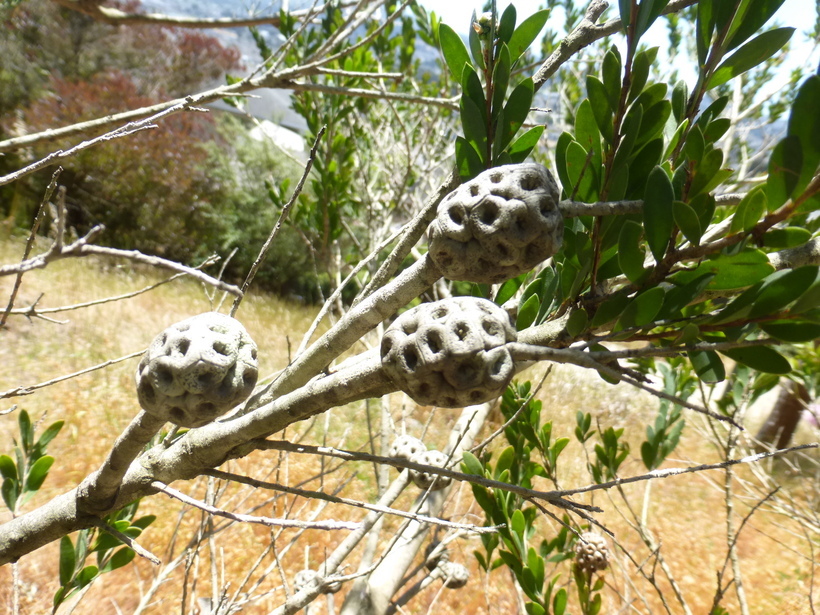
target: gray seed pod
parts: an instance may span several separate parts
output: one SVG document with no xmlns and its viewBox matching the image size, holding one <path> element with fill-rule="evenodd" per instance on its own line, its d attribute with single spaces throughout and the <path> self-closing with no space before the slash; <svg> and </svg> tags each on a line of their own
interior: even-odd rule
<svg viewBox="0 0 820 615">
<path fill-rule="evenodd" d="M 425 565 L 428 570 L 432 571 L 445 561 L 449 561 L 450 555 L 449 551 L 446 547 L 442 547 L 440 542 L 436 541 L 428 545 L 425 551 Z"/>
<path fill-rule="evenodd" d="M 608 558 L 609 554 L 606 541 L 603 536 L 594 532 L 584 532 L 580 537 L 575 547 L 575 563 L 584 571 L 590 573 L 603 570 L 608 566 Z"/>
<path fill-rule="evenodd" d="M 563 237 L 563 218 L 558 208 L 560 194 L 557 184 L 549 171 L 540 164 L 528 163 L 492 168 L 462 185 L 442 200 L 438 207 L 436 218 L 429 227 L 429 255 L 447 279 L 483 283 L 497 283 L 505 281 L 531 269 L 557 252 L 561 246 Z"/>
<path fill-rule="evenodd" d="M 406 460 L 410 460 L 416 454 L 427 450 L 423 442 L 419 439 L 409 435 L 399 435 L 392 443 L 389 452 L 390 458 L 397 458 Z"/>
<path fill-rule="evenodd" d="M 430 303 L 422 304 L 402 314 L 388 327 L 381 341 L 381 355 L 383 368 L 394 384 L 421 405 L 436 405 L 442 407 L 461 407 L 485 402 L 501 394 L 513 376 L 515 364 L 504 344 L 517 340 L 517 336 L 508 314 L 501 308 L 488 300 L 472 297 L 457 297 Z"/>
<path fill-rule="evenodd" d="M 411 470 L 410 475 L 412 480 L 417 487 L 424 490 L 438 491 L 450 485 L 453 480 L 449 477 L 441 476 L 436 474 Z M 426 450 L 416 454 L 411 458 L 411 462 L 438 467 L 444 467 L 447 462 L 447 456 L 440 451 L 432 450 Z"/>
<path fill-rule="evenodd" d="M 294 588 L 296 592 L 300 591 L 315 581 L 315 582 L 319 582 L 321 578 L 318 572 L 310 569 L 305 569 L 298 572 L 294 578 Z M 336 593 L 342 589 L 342 582 L 334 581 L 324 585 L 322 589 L 323 593 Z"/>
<path fill-rule="evenodd" d="M 169 327 L 154 339 L 140 362 L 136 375 L 137 394 L 142 408 L 148 413 L 182 427 L 195 428 L 209 423 L 246 399 L 254 388 L 258 375 L 256 345 L 238 321 L 224 314 L 209 312 L 188 319 Z"/>
<path fill-rule="evenodd" d="M 450 589 L 458 589 L 463 587 L 467 584 L 470 575 L 469 571 L 464 565 L 448 561 L 442 561 L 438 567 L 439 573 L 444 582 L 444 586 Z"/>
</svg>

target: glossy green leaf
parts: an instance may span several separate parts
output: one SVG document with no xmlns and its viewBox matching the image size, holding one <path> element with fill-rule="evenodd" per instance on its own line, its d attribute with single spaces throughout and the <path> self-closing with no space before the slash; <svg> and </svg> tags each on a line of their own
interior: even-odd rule
<svg viewBox="0 0 820 615">
<path fill-rule="evenodd" d="M 791 306 L 790 312 L 793 314 L 799 314 L 807 312 L 820 306 L 820 272 L 808 290 L 804 292 L 802 296 Z"/>
<path fill-rule="evenodd" d="M 800 227 L 791 226 L 782 228 L 774 228 L 766 232 L 762 237 L 763 246 L 773 248 L 790 248 L 804 244 L 811 239 L 811 232 L 804 228 Z"/>
<path fill-rule="evenodd" d="M 799 343 L 808 342 L 820 339 L 820 324 L 802 321 L 776 321 L 772 322 L 761 323 L 760 328 L 767 334 L 777 339 L 791 343 Z"/>
<path fill-rule="evenodd" d="M 684 153 L 690 161 L 700 164 L 706 151 L 705 146 L 705 139 L 699 126 L 695 124 L 689 132 L 684 142 Z"/>
<path fill-rule="evenodd" d="M 762 28 L 776 12 L 784 2 L 784 0 L 751 0 L 748 4 L 748 8 L 742 19 L 732 34 L 727 49 L 730 51 L 745 42 L 751 36 Z"/>
<path fill-rule="evenodd" d="M 481 112 L 482 121 L 486 126 L 488 118 L 486 100 L 483 87 L 476 71 L 470 66 L 465 67 L 463 87 L 464 91 L 463 96 L 467 96 Z"/>
<path fill-rule="evenodd" d="M 562 188 L 568 198 L 572 190 L 572 184 L 568 174 L 566 154 L 569 144 L 575 140 L 569 132 L 563 132 L 559 137 L 555 148 L 556 168 Z"/>
<path fill-rule="evenodd" d="M 792 106 L 788 127 L 788 134 L 797 136 L 801 143 L 802 161 L 802 169 L 796 188 L 796 192 L 802 192 L 816 173 L 820 164 L 820 112 L 820 76 L 815 74 L 806 79 L 800 88 Z"/>
<path fill-rule="evenodd" d="M 714 88 L 755 67 L 771 57 L 787 43 L 794 32 L 795 28 L 787 27 L 782 27 L 765 32 L 745 44 L 723 62 L 713 74 L 706 89 Z"/>
<path fill-rule="evenodd" d="M 527 615 L 545 615 L 546 613 L 545 609 L 537 603 L 532 602 L 528 602 L 525 606 Z"/>
<path fill-rule="evenodd" d="M 706 230 L 711 222 L 715 212 L 716 206 L 715 197 L 707 193 L 706 194 L 702 194 L 690 200 L 689 204 L 698 216 L 702 228 Z"/>
<path fill-rule="evenodd" d="M 470 179 L 481 173 L 484 169 L 483 163 L 477 152 L 469 142 L 461 136 L 457 136 L 455 146 L 456 164 L 459 174 L 462 179 Z"/>
<path fill-rule="evenodd" d="M 715 23 L 713 8 L 713 4 L 714 0 L 701 0 L 697 6 L 696 37 L 696 42 L 698 61 L 699 65 L 705 65 Z"/>
<path fill-rule="evenodd" d="M 722 353 L 735 361 L 758 371 L 775 374 L 785 374 L 791 372 L 791 366 L 787 359 L 770 347 L 764 346 L 749 346 L 722 351 Z"/>
<path fill-rule="evenodd" d="M 611 109 L 617 108 L 620 95 L 621 83 L 621 74 L 622 68 L 620 56 L 617 47 L 613 46 L 607 52 L 604 57 L 602 64 L 601 76 L 609 104 Z"/>
<path fill-rule="evenodd" d="M 695 175 L 693 179 L 689 193 L 690 198 L 702 193 L 709 192 L 715 187 L 721 183 L 725 176 L 721 168 L 723 161 L 723 152 L 717 148 L 707 153 L 701 162 L 697 167 Z"/>
<path fill-rule="evenodd" d="M 506 96 L 509 85 L 511 66 L 510 52 L 505 44 L 501 44 L 497 56 L 493 71 L 493 87 L 492 114 L 494 119 L 498 118 L 499 114 L 503 108 L 503 103 Z"/>
<path fill-rule="evenodd" d="M 818 266 L 807 266 L 792 270 L 778 271 L 767 278 L 764 282 L 760 292 L 749 314 L 750 319 L 770 315 L 782 309 L 797 299 L 811 287 L 818 275 Z"/>
<path fill-rule="evenodd" d="M 540 301 L 537 295 L 532 295 L 520 306 L 516 323 L 517 330 L 522 330 L 528 328 L 536 319 L 540 306 Z"/>
<path fill-rule="evenodd" d="M 633 61 L 630 88 L 627 99 L 628 104 L 633 102 L 642 93 L 648 79 L 651 62 L 649 57 L 645 51 L 640 51 L 635 56 Z"/>
<path fill-rule="evenodd" d="M 592 327 L 595 328 L 606 324 L 618 318 L 630 301 L 627 295 L 622 293 L 614 296 L 604 301 L 599 305 L 595 314 L 592 320 Z"/>
<path fill-rule="evenodd" d="M 0 455 L 0 476 L 10 479 L 17 480 L 17 471 L 16 466 L 14 462 L 10 456 L 3 454 L 5 455 Z"/>
<path fill-rule="evenodd" d="M 512 61 L 514 64 L 536 39 L 545 25 L 550 13 L 550 9 L 541 9 L 524 20 L 513 33 L 508 44 L 510 51 Z"/>
<path fill-rule="evenodd" d="M 659 287 L 652 287 L 641 293 L 634 298 L 624 310 L 614 329 L 616 331 L 623 329 L 634 327 L 643 327 L 653 322 L 663 305 L 665 292 L 663 288 Z"/>
<path fill-rule="evenodd" d="M 520 509 L 514 511 L 512 516 L 510 525 L 513 532 L 514 532 L 523 538 L 526 529 L 524 516 Z M 509 450 L 512 450 L 511 446 Z"/>
<path fill-rule="evenodd" d="M 513 142 L 509 149 L 509 154 L 513 163 L 521 163 L 528 157 L 539 141 L 545 130 L 545 126 L 535 126 L 524 133 Z"/>
<path fill-rule="evenodd" d="M 677 286 L 668 290 L 665 297 L 664 304 L 658 315 L 658 319 L 666 319 L 677 318 L 685 307 L 701 296 L 709 284 L 714 279 L 714 274 L 708 273 L 699 276 L 680 286 Z"/>
<path fill-rule="evenodd" d="M 49 443 L 58 435 L 64 424 L 62 419 L 51 424 L 40 436 L 37 441 L 36 445 L 42 453 Z"/>
<path fill-rule="evenodd" d="M 759 188 L 755 188 L 746 194 L 739 204 L 732 219 L 730 230 L 733 233 L 743 232 L 751 230 L 761 218 L 766 210 L 766 194 L 764 190 Z"/>
<path fill-rule="evenodd" d="M 566 323 L 566 331 L 570 337 L 575 338 L 585 331 L 589 321 L 587 312 L 582 308 L 573 311 Z"/>
<path fill-rule="evenodd" d="M 613 168 L 625 167 L 627 161 L 631 155 L 641 127 L 643 115 L 643 109 L 639 106 L 635 106 L 628 112 L 621 129 L 622 138 L 616 152 L 613 164 Z"/>
<path fill-rule="evenodd" d="M 673 208 L 674 194 L 671 182 L 665 171 L 657 165 L 649 176 L 644 195 L 644 201 L 643 216 L 646 239 L 651 251 L 657 262 L 661 261 L 665 253 L 670 240 L 674 224 L 673 217 Z"/>
<path fill-rule="evenodd" d="M 97 566 L 93 565 L 90 565 L 83 568 L 77 576 L 76 582 L 78 588 L 82 588 L 86 586 L 94 580 L 99 574 L 99 570 Z"/>
<path fill-rule="evenodd" d="M 676 200 L 673 204 L 673 215 L 675 223 L 689 242 L 693 245 L 698 246 L 703 232 L 697 213 L 688 204 Z"/>
<path fill-rule="evenodd" d="M 636 24 L 636 33 L 637 37 L 642 36 L 656 20 L 670 0 L 643 0 L 640 4 Z"/>
<path fill-rule="evenodd" d="M 611 144 L 613 141 L 613 112 L 608 99 L 606 89 L 604 85 L 600 80 L 590 74 L 586 80 L 586 84 L 591 110 L 600 133 L 607 142 Z"/>
<path fill-rule="evenodd" d="M 36 491 L 41 487 L 54 461 L 53 457 L 46 455 L 37 460 L 30 469 L 26 482 L 25 490 L 32 491 Z"/>
<path fill-rule="evenodd" d="M 63 536 L 60 542 L 59 573 L 60 585 L 67 585 L 73 577 L 76 565 L 75 553 L 74 546 L 71 540 L 68 536 Z"/>
<path fill-rule="evenodd" d="M 721 360 L 717 353 L 713 351 L 691 351 L 688 355 L 694 370 L 699 379 L 707 383 L 715 383 L 722 382 L 725 378 L 725 369 Z"/>
<path fill-rule="evenodd" d="M 718 140 L 727 132 L 731 125 L 731 120 L 728 118 L 717 118 L 709 123 L 704 133 L 704 137 L 707 142 L 712 143 L 716 142 Z"/>
<path fill-rule="evenodd" d="M 629 182 L 628 195 L 632 198 L 640 198 L 645 194 L 647 182 L 650 175 L 655 167 L 661 163 L 661 159 L 664 143 L 662 138 L 658 138 L 645 145 L 632 159 L 629 163 Z"/>
<path fill-rule="evenodd" d="M 772 151 L 769 163 L 767 181 L 765 185 L 769 211 L 774 211 L 784 204 L 794 193 L 801 175 L 803 166 L 803 156 L 800 138 L 796 135 L 792 134 L 779 141 Z"/>
<path fill-rule="evenodd" d="M 450 72 L 457 83 L 461 84 L 463 72 L 465 64 L 472 65 L 467 49 L 461 38 L 451 27 L 443 23 L 439 27 L 439 38 L 440 48 Z"/>
<path fill-rule="evenodd" d="M 499 128 L 501 128 L 502 142 L 501 149 L 505 149 L 515 136 L 529 113 L 532 103 L 534 88 L 532 78 L 527 78 L 514 88 L 504 108 L 503 126 L 499 122 Z"/>
<path fill-rule="evenodd" d="M 588 153 L 586 149 L 576 141 L 572 141 L 568 146 L 566 152 L 566 167 L 570 182 L 569 187 L 570 191 L 575 193 L 575 198 L 587 202 L 593 202 L 597 200 L 598 188 L 598 178 L 592 161 L 594 152 Z"/>
<path fill-rule="evenodd" d="M 511 3 L 506 8 L 499 19 L 498 28 L 496 33 L 496 37 L 506 44 L 509 41 L 514 31 L 517 17 L 515 6 Z"/>
<path fill-rule="evenodd" d="M 591 161 L 593 170 L 602 164 L 602 150 L 601 135 L 590 100 L 587 98 L 582 101 L 576 113 L 575 124 L 575 139 L 587 152 L 594 151 L 594 155 Z"/>
<path fill-rule="evenodd" d="M 673 89 L 671 102 L 673 115 L 677 124 L 680 124 L 684 119 L 686 111 L 686 107 L 688 100 L 688 87 L 685 81 L 679 80 Z"/>
<path fill-rule="evenodd" d="M 640 247 L 640 242 L 643 232 L 643 227 L 636 222 L 629 220 L 623 224 L 619 237 L 617 257 L 620 268 L 631 282 L 636 283 L 643 277 L 645 270 L 643 266 L 645 258 L 644 250 Z"/>
<path fill-rule="evenodd" d="M 560 588 L 556 593 L 553 600 L 553 611 L 554 615 L 564 615 L 566 608 L 568 600 L 568 594 L 564 588 Z"/>
<path fill-rule="evenodd" d="M 133 560 L 136 554 L 133 550 L 127 547 L 123 547 L 115 552 L 106 565 L 102 568 L 101 573 L 109 572 L 125 566 Z"/>
<path fill-rule="evenodd" d="M 5 478 L 0 487 L 0 493 L 9 510 L 14 511 L 20 494 L 17 481 L 10 478 Z"/>
<path fill-rule="evenodd" d="M 469 451 L 465 451 L 463 454 L 462 470 L 467 474 L 479 476 L 484 476 L 484 471 L 483 466 L 474 454 L 470 453 Z"/>
<path fill-rule="evenodd" d="M 467 95 L 462 95 L 460 102 L 460 114 L 464 135 L 466 139 L 474 148 L 483 162 L 485 162 L 487 142 L 486 124 L 484 122 L 481 112 L 472 100 Z"/>
<path fill-rule="evenodd" d="M 746 250 L 737 254 L 729 255 L 723 255 L 714 259 L 705 260 L 694 270 L 684 271 L 674 275 L 674 279 L 679 283 L 686 283 L 707 273 L 716 274 L 707 288 L 711 290 L 731 290 L 748 287 L 758 282 L 774 271 L 774 267 L 770 263 L 766 254 L 758 250 Z"/>
</svg>

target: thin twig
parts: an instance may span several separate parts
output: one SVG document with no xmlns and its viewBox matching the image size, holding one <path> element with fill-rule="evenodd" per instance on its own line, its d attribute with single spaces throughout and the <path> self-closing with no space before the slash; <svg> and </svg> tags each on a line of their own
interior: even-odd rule
<svg viewBox="0 0 820 615">
<path fill-rule="evenodd" d="M 302 175 L 289 200 L 283 208 L 277 221 L 267 239 L 263 245 L 246 278 L 241 288 L 241 292 L 235 299 L 230 311 L 230 316 L 234 316 L 239 307 L 244 294 L 248 289 L 266 256 L 273 242 L 279 233 L 293 206 L 301 192 L 314 162 L 320 141 L 326 130 L 327 126 L 323 125 L 316 136 Z"/>
<path fill-rule="evenodd" d="M 91 522 L 94 526 L 116 538 L 122 542 L 134 551 L 140 556 L 148 560 L 155 565 L 161 565 L 162 561 L 149 551 L 141 546 L 129 536 L 123 533 L 96 517 L 92 517 Z"/>
<path fill-rule="evenodd" d="M 151 482 L 152 487 L 182 502 L 200 509 L 210 514 L 219 516 L 239 522 L 259 524 L 274 527 L 286 527 L 306 529 L 331 530 L 349 530 L 354 531 L 360 529 L 361 523 L 331 520 L 316 522 L 310 522 L 288 519 L 279 519 L 234 513 L 220 509 L 188 496 L 157 480 Z"/>
</svg>

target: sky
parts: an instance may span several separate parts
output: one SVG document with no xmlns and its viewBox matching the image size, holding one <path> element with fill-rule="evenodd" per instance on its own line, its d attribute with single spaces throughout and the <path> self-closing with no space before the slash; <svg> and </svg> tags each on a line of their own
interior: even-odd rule
<svg viewBox="0 0 820 615">
<path fill-rule="evenodd" d="M 804 64 L 812 70 L 816 70 L 820 61 L 820 50 L 807 35 L 807 31 L 814 26 L 816 17 L 815 0 L 787 0 L 774 17 L 765 28 L 771 28 L 775 22 L 782 26 L 791 26 L 797 29 L 791 40 L 791 49 L 783 70 L 770 85 L 771 90 L 777 89 L 788 83 L 788 75 L 791 70 Z M 420 0 L 428 11 L 435 11 L 442 21 L 452 27 L 462 35 L 466 36 L 473 10 L 480 12 L 484 0 Z M 543 0 L 497 0 L 497 9 L 500 15 L 511 2 L 515 5 L 517 13 L 517 24 L 543 6 Z M 663 20 L 659 20 L 641 39 L 649 45 L 660 47 L 659 58 L 663 61 L 664 51 L 668 45 L 668 38 Z M 682 64 L 678 66 L 681 76 L 687 81 L 695 81 L 695 68 L 689 61 L 681 60 Z M 563 10 L 557 10 L 550 18 L 547 25 L 559 32 L 563 31 Z M 617 2 L 610 0 L 609 16 L 617 15 Z"/>
</svg>

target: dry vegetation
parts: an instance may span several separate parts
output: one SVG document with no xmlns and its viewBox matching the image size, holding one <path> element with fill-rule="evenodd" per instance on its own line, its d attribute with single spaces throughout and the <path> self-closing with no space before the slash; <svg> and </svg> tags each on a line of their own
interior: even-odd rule
<svg viewBox="0 0 820 615">
<path fill-rule="evenodd" d="M 2 333 L 0 391 L 47 380 L 145 348 L 157 332 L 173 322 L 216 307 L 197 283 L 176 281 L 131 299 L 56 315 L 63 325 L 15 315 Z M 41 492 L 25 508 L 29 510 L 72 487 L 99 464 L 111 443 L 137 411 L 133 379 L 137 358 L 42 389 L 29 396 L 6 400 L 0 411 L 15 403 L 36 418 L 47 414 L 47 421 L 66 420 L 66 427 L 48 450 L 57 460 Z M 722 471 L 666 479 L 651 486 L 648 522 L 694 613 L 708 613 L 715 590 L 715 575 L 726 559 L 726 521 Z M 812 550 L 800 526 L 786 517 L 763 509 L 755 514 L 740 535 L 738 546 L 745 587 L 753 613 L 813 613 L 808 598 L 812 584 Z M 557 435 L 572 435 L 576 410 L 590 411 L 602 426 L 624 427 L 637 453 L 646 423 L 655 414 L 655 403 L 626 388 L 610 386 L 580 369 L 560 368 L 549 377 L 540 395 Z M 113 262 L 87 261 L 58 263 L 26 276 L 16 305 L 27 306 L 45 292 L 40 307 L 71 304 L 137 290 L 160 279 L 156 272 L 136 271 Z M 372 466 L 330 462 L 299 455 L 284 456 L 270 451 L 229 464 L 231 470 L 287 484 L 332 491 L 344 483 L 343 496 L 371 501 L 376 489 Z M 519 602 L 504 567 L 483 579 L 478 572 L 471 552 L 481 544 L 468 537 L 455 543 L 453 559 L 467 564 L 474 573 L 466 591 L 440 591 L 438 583 L 404 608 L 406 613 L 515 613 Z M 188 596 L 211 596 L 212 575 L 235 591 L 272 534 L 262 526 L 232 525 L 201 546 L 189 572 Z M 237 315 L 260 346 L 260 374 L 270 374 L 286 365 L 289 347 L 297 345 L 316 310 L 267 296 L 250 296 Z M 331 411 L 288 431 L 283 437 L 367 451 L 370 433 L 378 431 L 377 409 L 360 404 Z M 303 518 L 360 519 L 362 510 L 230 486 L 218 502 L 224 508 L 267 515 Z M 182 518 L 179 502 L 158 495 L 142 503 L 141 512 L 159 516 L 140 541 L 167 564 L 208 520 L 190 508 Z M 142 560 L 99 579 L 74 613 L 132 613 L 152 581 L 154 566 Z M 636 573 L 623 551 L 615 549 L 615 563 L 606 573 L 607 585 L 604 612 L 662 612 L 656 591 Z M 57 543 L 21 559 L 22 613 L 48 613 L 57 584 Z M 308 563 L 315 566 L 343 535 L 312 530 L 291 548 L 296 529 L 277 533 L 275 548 L 289 578 Z M 454 420 L 454 411 L 417 409 L 399 393 L 390 399 L 396 430 L 417 434 L 425 424 L 434 441 L 443 441 Z M 654 562 L 625 517 L 624 501 L 615 490 L 590 500 L 607 510 L 598 519 L 615 533 L 619 543 L 650 570 Z M 687 416 L 689 426 L 671 464 L 720 461 L 717 451 L 708 443 L 700 417 Z M 270 597 L 245 609 L 246 613 L 264 613 L 282 601 L 281 577 L 270 551 L 258 571 L 267 570 L 256 591 L 270 591 Z M 562 458 L 560 480 L 563 488 L 590 483 L 583 449 L 573 440 Z M 145 613 L 177 612 L 185 569 L 184 563 L 171 574 Z M 806 502 L 817 498 L 808 469 L 804 478 L 782 463 L 768 468 L 787 489 Z M 454 490 L 448 510 L 452 520 L 481 523 L 484 519 L 466 486 Z M 0 416 L 0 452 L 10 452 L 16 429 L 16 413 Z M 11 566 L 0 569 L 0 609 L 10 608 Z M 623 489 L 639 515 L 648 484 L 638 482 Z M 14 262 L 22 252 L 19 240 L 0 242 L 1 262 Z M 737 523 L 755 503 L 739 483 L 736 509 Z M 205 497 L 207 478 L 176 487 L 199 497 Z M 622 467 L 622 475 L 642 473 L 642 463 L 634 454 Z M 673 613 L 680 610 L 659 570 L 659 586 L 666 591 Z M 0 278 L 0 295 L 7 298 L 13 279 Z M 310 607 L 311 615 L 327 612 L 324 598 Z M 726 605 L 733 614 L 738 608 L 731 589 Z M 406 493 L 396 506 L 408 507 L 415 493 Z M 620 608 L 619 594 L 633 603 L 634 610 Z M 737 472 L 743 480 L 755 481 L 748 467 Z M 800 440 L 817 439 L 804 425 Z M 559 566 L 563 581 L 570 575 L 566 563 Z M 545 534 L 555 530 L 552 522 L 544 521 Z M 399 527 L 398 519 L 389 518 L 386 527 Z M 498 426 L 500 414 L 495 412 L 492 428 Z M 375 421 L 368 425 L 366 413 L 371 411 Z M 259 571 L 246 590 L 258 581 Z M 538 367 L 528 377 L 538 378 Z"/>
</svg>

